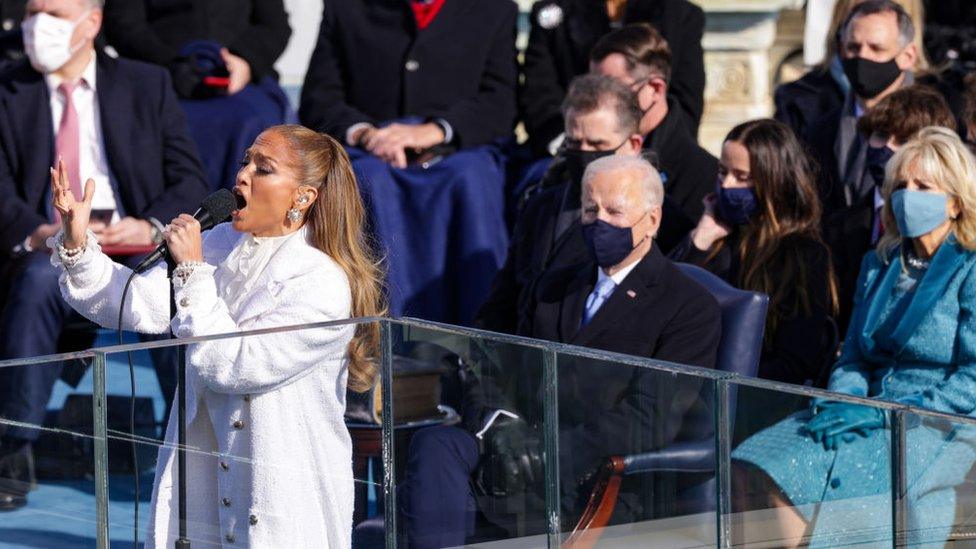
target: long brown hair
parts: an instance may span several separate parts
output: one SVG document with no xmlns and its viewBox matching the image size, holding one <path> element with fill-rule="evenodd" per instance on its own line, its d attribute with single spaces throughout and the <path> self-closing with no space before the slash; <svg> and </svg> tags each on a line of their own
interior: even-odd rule
<svg viewBox="0 0 976 549">
<path fill-rule="evenodd" d="M 377 257 L 365 227 L 366 213 L 349 157 L 341 145 L 332 138 L 299 125 L 281 125 L 268 129 L 289 140 L 298 156 L 301 173 L 300 184 L 318 189 L 318 198 L 309 209 L 306 221 L 310 234 L 310 243 L 333 259 L 344 270 L 350 285 L 352 301 L 351 316 L 355 318 L 381 316 L 387 314 L 382 282 L 384 275 L 381 261 Z M 380 341 L 379 325 L 375 322 L 358 324 L 355 333 L 348 347 L 349 368 L 348 387 L 354 391 L 363 392 L 371 388 L 375 381 L 377 369 L 376 364 Z"/>
<path fill-rule="evenodd" d="M 836 314 L 838 303 L 836 282 L 828 251 L 820 231 L 821 205 L 810 161 L 793 132 L 786 125 L 771 119 L 760 119 L 740 124 L 731 130 L 725 141 L 741 143 L 749 152 L 750 172 L 759 208 L 747 226 L 743 226 L 738 251 L 740 261 L 739 288 L 769 294 L 770 305 L 767 317 L 767 334 L 774 334 L 784 316 L 797 313 L 810 315 L 813 301 L 819 297 L 809 294 L 810 271 L 799 246 L 783 244 L 788 238 L 801 237 L 822 246 L 828 265 L 828 298 L 831 311 Z M 787 303 L 789 296 L 794 296 L 794 302 Z"/>
</svg>

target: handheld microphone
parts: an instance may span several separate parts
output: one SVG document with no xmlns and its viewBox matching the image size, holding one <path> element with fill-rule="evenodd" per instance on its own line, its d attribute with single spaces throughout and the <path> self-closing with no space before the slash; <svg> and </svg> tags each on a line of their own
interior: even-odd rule
<svg viewBox="0 0 976 549">
<path fill-rule="evenodd" d="M 234 210 L 245 206 L 243 198 L 227 189 L 220 189 L 205 198 L 193 216 L 200 223 L 202 232 L 228 219 Z M 138 274 L 143 272 L 157 262 L 170 256 L 167 245 L 164 241 L 153 252 L 137 265 L 133 271 Z"/>
</svg>

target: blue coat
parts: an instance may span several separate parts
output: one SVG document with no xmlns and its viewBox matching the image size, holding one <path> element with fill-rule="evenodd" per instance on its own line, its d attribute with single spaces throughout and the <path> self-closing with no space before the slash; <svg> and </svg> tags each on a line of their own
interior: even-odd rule
<svg viewBox="0 0 976 549">
<path fill-rule="evenodd" d="M 937 411 L 973 416 L 976 411 L 976 253 L 963 249 L 951 235 L 937 252 L 904 309 L 891 307 L 893 292 L 903 267 L 899 249 L 886 264 L 873 251 L 864 258 L 857 288 L 854 311 L 841 356 L 830 378 L 830 391 L 920 406 Z M 808 521 L 815 519 L 813 546 L 822 546 L 891 538 L 890 432 L 880 428 L 828 452 L 803 431 L 812 414 L 804 410 L 746 440 L 733 454 L 733 458 L 765 471 Z M 955 514 L 955 486 L 963 482 L 976 457 L 976 435 L 971 428 L 927 421 L 908 430 L 906 437 L 906 454 L 910 544 L 946 539 Z"/>
</svg>

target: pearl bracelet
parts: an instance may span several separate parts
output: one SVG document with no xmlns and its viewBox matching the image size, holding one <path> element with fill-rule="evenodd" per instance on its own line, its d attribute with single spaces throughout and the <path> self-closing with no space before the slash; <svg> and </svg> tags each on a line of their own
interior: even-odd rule
<svg viewBox="0 0 976 549">
<path fill-rule="evenodd" d="M 206 263 L 198 261 L 186 261 L 178 264 L 173 271 L 173 275 L 181 280 L 181 283 L 185 284 L 197 267 L 201 267 L 206 265 Z"/>
<path fill-rule="evenodd" d="M 66 266 L 73 266 L 81 256 L 85 250 L 87 245 L 87 236 L 85 243 L 78 247 L 69 249 L 64 247 L 63 243 L 64 235 L 62 233 L 56 242 L 56 246 L 57 252 L 62 262 Z"/>
</svg>

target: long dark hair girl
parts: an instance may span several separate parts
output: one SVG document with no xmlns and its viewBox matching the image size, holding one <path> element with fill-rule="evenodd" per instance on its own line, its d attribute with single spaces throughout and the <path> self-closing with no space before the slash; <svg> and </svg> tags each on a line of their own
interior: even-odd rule
<svg viewBox="0 0 976 549">
<path fill-rule="evenodd" d="M 809 295 L 810 271 L 798 246 L 783 244 L 798 236 L 823 246 L 828 262 L 829 309 L 836 315 L 838 307 L 837 283 L 820 227 L 822 209 L 811 162 L 792 130 L 786 125 L 771 119 L 760 119 L 743 123 L 732 129 L 726 137 L 726 142 L 736 142 L 745 147 L 749 154 L 750 172 L 758 206 L 747 225 L 742 226 L 737 253 L 740 265 L 738 286 L 743 289 L 764 293 L 771 297 L 766 329 L 768 335 L 773 335 L 785 316 L 811 314 L 812 303 L 824 297 Z"/>
</svg>

